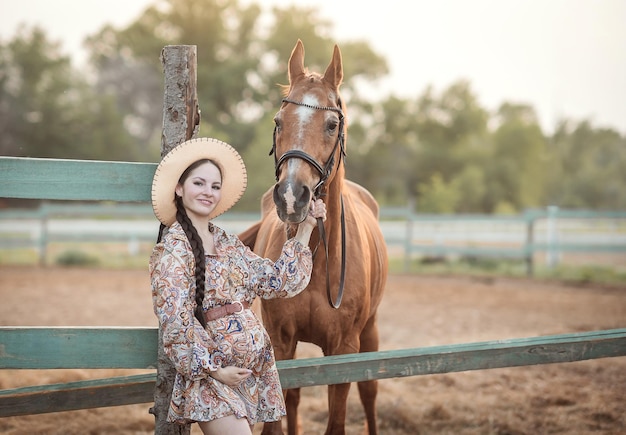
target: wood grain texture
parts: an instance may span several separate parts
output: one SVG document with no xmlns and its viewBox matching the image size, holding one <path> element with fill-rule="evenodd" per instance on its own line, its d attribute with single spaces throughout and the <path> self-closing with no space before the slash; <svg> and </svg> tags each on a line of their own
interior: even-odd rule
<svg viewBox="0 0 626 435">
<path fill-rule="evenodd" d="M 626 328 L 620 329 L 548 336 L 375 352 L 295 360 L 277 361 L 282 386 L 286 389 L 372 380 L 497 368 L 569 362 L 600 358 L 626 356 Z M 41 413 L 138 403 L 152 402 L 156 379 L 156 373 L 135 376 L 30 387 L 0 391 L 0 417 Z M 105 341 L 111 346 L 119 340 L 127 345 L 122 355 L 128 360 L 121 363 L 123 367 L 145 368 L 145 352 L 134 345 L 136 340 L 124 341 L 120 338 L 130 332 L 153 343 L 152 354 L 156 353 L 157 329 L 128 330 L 112 329 L 111 334 L 116 340 L 97 340 L 100 345 Z M 12 328 L 0 328 L 0 361 L 5 361 L 7 350 L 5 343 L 12 343 L 22 336 Z M 66 328 L 27 328 L 38 337 L 30 338 L 39 343 L 46 337 L 67 337 Z M 70 349 L 75 347 L 71 340 L 61 341 L 60 352 L 68 356 L 67 367 L 77 367 Z M 29 356 L 31 368 L 50 368 L 51 358 Z M 93 330 L 74 328 L 72 336 L 81 342 L 94 337 Z M 83 368 L 101 368 L 103 364 L 94 357 L 77 365 Z M 14 359 L 24 359 L 34 350 L 22 345 L 23 350 L 13 355 Z M 33 367 L 35 361 L 39 361 L 41 367 Z M 39 352 L 46 353 L 42 347 Z"/>
</svg>

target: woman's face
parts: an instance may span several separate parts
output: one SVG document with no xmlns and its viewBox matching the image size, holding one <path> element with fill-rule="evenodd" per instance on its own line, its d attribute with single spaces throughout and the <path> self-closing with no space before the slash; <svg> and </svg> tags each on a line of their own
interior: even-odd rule
<svg viewBox="0 0 626 435">
<path fill-rule="evenodd" d="M 221 175 L 219 170 L 212 162 L 206 162 L 191 171 L 188 176 L 182 184 L 178 184 L 176 188 L 176 194 L 182 198 L 182 202 L 188 214 L 192 219 L 192 215 L 199 218 L 206 218 L 214 209 L 221 199 Z"/>
</svg>

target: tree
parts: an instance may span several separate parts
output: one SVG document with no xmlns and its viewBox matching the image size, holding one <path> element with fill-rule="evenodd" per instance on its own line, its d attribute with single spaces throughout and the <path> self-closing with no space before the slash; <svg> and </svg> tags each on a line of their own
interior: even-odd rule
<svg viewBox="0 0 626 435">
<path fill-rule="evenodd" d="M 255 136 L 259 131 L 255 125 L 278 109 L 281 97 L 281 89 L 277 84 L 287 82 L 287 60 L 298 37 L 305 42 L 307 64 L 312 69 L 323 71 L 329 61 L 334 41 L 327 32 L 331 24 L 319 18 L 312 9 L 276 8 L 272 10 L 273 22 L 267 30 L 260 25 L 261 7 L 254 2 L 244 7 L 235 0 L 168 0 L 148 7 L 134 22 L 124 29 L 117 29 L 107 26 L 88 40 L 93 65 L 96 72 L 99 92 L 115 95 L 126 123 L 135 127 L 131 132 L 140 144 L 142 151 L 158 149 L 161 111 L 154 108 L 162 106 L 162 74 L 158 55 L 164 45 L 196 45 L 198 52 L 198 94 L 201 117 L 200 136 L 211 135 L 231 143 L 243 154 L 252 143 L 260 141 Z M 350 90 L 351 76 L 373 78 L 386 72 L 386 63 L 365 44 L 356 42 L 341 47 L 349 69 L 344 89 Z M 271 129 L 267 139 L 271 141 Z"/>
<path fill-rule="evenodd" d="M 71 66 L 69 58 L 61 53 L 59 44 L 49 41 L 42 29 L 24 27 L 16 36 L 0 49 L 0 122 L 3 133 L 0 137 L 0 155 L 88 159 L 104 159 L 114 157 L 129 159 L 135 157 L 129 138 L 125 133 L 121 120 L 108 98 L 100 98 L 93 93 L 90 87 Z"/>
<path fill-rule="evenodd" d="M 549 145 L 550 176 L 547 182 L 548 203 L 565 208 L 584 208 L 618 210 L 626 210 L 626 138 L 622 137 L 614 130 L 593 128 L 587 120 L 576 123 L 563 121 L 558 126 Z"/>
<path fill-rule="evenodd" d="M 488 167 L 489 177 L 488 203 L 486 204 L 490 211 L 494 211 L 500 204 L 509 204 L 519 210 L 531 207 L 539 207 L 545 204 L 545 194 L 544 190 L 548 167 L 546 165 L 546 140 L 539 126 L 533 109 L 528 106 L 503 103 L 497 114 L 498 127 L 493 135 L 493 154 Z"/>
</svg>

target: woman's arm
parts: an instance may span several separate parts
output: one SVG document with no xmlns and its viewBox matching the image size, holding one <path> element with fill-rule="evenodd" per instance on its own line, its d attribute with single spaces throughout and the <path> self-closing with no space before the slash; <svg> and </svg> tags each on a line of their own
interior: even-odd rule
<svg viewBox="0 0 626 435">
<path fill-rule="evenodd" d="M 230 237 L 230 242 L 222 248 L 228 251 L 226 255 L 229 259 L 229 267 L 231 271 L 230 282 L 233 286 L 246 289 L 265 299 L 294 296 L 301 292 L 308 285 L 312 270 L 312 254 L 308 245 L 311 234 L 317 222 L 316 217 L 326 218 L 325 206 L 322 200 L 312 202 L 309 216 L 299 226 L 295 237 L 286 241 L 283 246 L 281 254 L 276 261 L 261 257 L 252 251 L 235 236 Z"/>
<path fill-rule="evenodd" d="M 152 288 L 153 307 L 162 332 L 164 350 L 179 373 L 191 379 L 205 378 L 209 376 L 209 371 L 214 371 L 221 367 L 222 356 L 217 349 L 217 345 L 194 316 L 195 302 L 191 290 L 191 281 L 187 264 L 177 255 L 160 244 L 155 247 L 150 260 L 150 276 Z"/>
<path fill-rule="evenodd" d="M 320 198 L 311 202 L 309 209 L 309 212 L 305 220 L 299 224 L 295 238 L 297 240 L 304 245 L 308 245 L 312 232 L 317 223 L 317 218 L 326 219 L 326 208 L 324 203 Z"/>
</svg>

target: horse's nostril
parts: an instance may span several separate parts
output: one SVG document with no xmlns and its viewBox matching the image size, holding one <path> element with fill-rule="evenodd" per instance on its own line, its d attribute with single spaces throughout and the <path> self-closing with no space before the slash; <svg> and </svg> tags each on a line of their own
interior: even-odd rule
<svg viewBox="0 0 626 435">
<path fill-rule="evenodd" d="M 281 200 L 279 192 L 280 186 L 278 183 L 274 186 L 273 195 L 273 199 L 275 204 L 278 205 L 280 204 Z"/>
<path fill-rule="evenodd" d="M 299 197 L 298 204 L 299 207 L 307 207 L 308 209 L 308 205 L 311 199 L 311 191 L 308 186 L 303 186 L 301 194 Z"/>
</svg>

